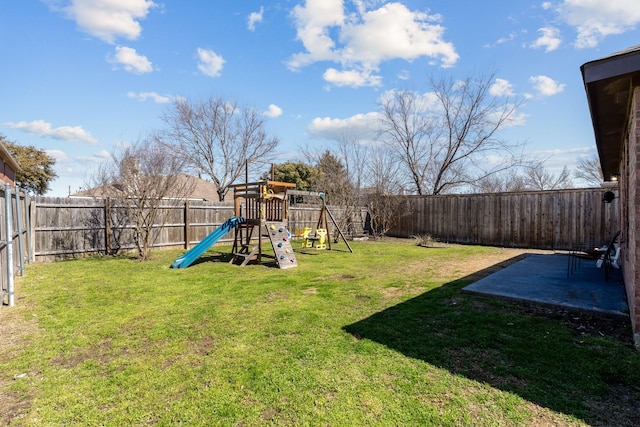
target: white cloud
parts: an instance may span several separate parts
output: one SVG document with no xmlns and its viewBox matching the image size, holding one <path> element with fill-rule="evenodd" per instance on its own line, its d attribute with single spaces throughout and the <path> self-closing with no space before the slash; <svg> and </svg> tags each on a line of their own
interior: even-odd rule
<svg viewBox="0 0 640 427">
<path fill-rule="evenodd" d="M 100 150 L 94 154 L 96 158 L 97 157 L 103 159 L 109 159 L 111 158 L 111 154 L 106 150 Z"/>
<path fill-rule="evenodd" d="M 248 19 L 247 26 L 250 31 L 254 31 L 255 29 L 256 24 L 262 22 L 263 19 L 264 7 L 261 6 L 259 12 L 253 12 L 249 15 Z"/>
<path fill-rule="evenodd" d="M 572 148 L 561 149 L 557 148 L 545 150 L 533 150 L 528 152 L 528 154 L 538 157 L 548 158 L 565 155 L 569 154 L 573 156 L 574 155 L 584 156 L 586 154 L 591 154 L 595 151 L 593 147 L 576 147 Z"/>
<path fill-rule="evenodd" d="M 53 149 L 46 149 L 44 152 L 55 160 L 56 164 L 66 163 L 69 159 L 65 151 Z"/>
<path fill-rule="evenodd" d="M 79 126 L 64 126 L 56 128 L 53 128 L 51 124 L 42 120 L 37 120 L 29 122 L 22 121 L 15 123 L 9 122 L 4 124 L 11 128 L 23 130 L 25 132 L 41 136 L 48 136 L 58 140 L 71 141 L 78 141 L 87 143 L 93 145 L 97 144 L 98 142 L 90 133 Z"/>
<path fill-rule="evenodd" d="M 505 123 L 505 128 L 509 128 L 513 127 L 524 126 L 526 123 L 529 116 L 525 113 L 514 110 L 513 114 L 511 115 Z M 494 118 L 499 119 L 501 113 L 497 113 Z"/>
<path fill-rule="evenodd" d="M 127 71 L 137 74 L 141 74 L 148 73 L 153 71 L 152 63 L 143 55 L 139 55 L 135 49 L 129 47 L 117 46 L 115 49 L 115 54 L 108 58 L 109 62 L 117 65 L 121 65 Z"/>
<path fill-rule="evenodd" d="M 270 104 L 269 107 L 268 111 L 264 112 L 263 114 L 268 117 L 273 118 L 274 118 L 278 117 L 282 115 L 283 111 L 281 108 L 274 104 Z"/>
<path fill-rule="evenodd" d="M 545 168 L 551 172 L 557 174 L 561 173 L 565 166 L 569 167 L 569 169 L 574 169 L 577 163 L 580 158 L 591 157 L 597 154 L 595 147 L 577 147 L 575 148 L 540 150 L 534 150 L 526 152 L 525 154 L 530 157 L 540 159 L 544 161 Z"/>
<path fill-rule="evenodd" d="M 413 12 L 401 3 L 388 3 L 379 9 L 367 12 L 361 17 L 362 21 L 350 22 L 342 28 L 341 38 L 348 42 L 342 52 L 345 59 L 352 61 L 376 64 L 382 61 L 399 58 L 409 60 L 413 60 L 422 56 L 440 59 L 443 67 L 452 67 L 459 58 L 452 43 L 443 42 L 444 27 L 433 23 L 441 20 L 440 16 L 419 12 Z"/>
<path fill-rule="evenodd" d="M 292 12 L 297 30 L 297 37 L 303 44 L 307 52 L 294 55 L 289 62 L 289 67 L 293 69 L 297 69 L 314 62 L 325 60 L 339 60 L 339 55 L 332 51 L 335 44 L 329 33 L 331 27 L 340 27 L 344 22 L 343 0 L 307 0 L 305 6 L 296 5 Z"/>
<path fill-rule="evenodd" d="M 130 40 L 135 40 L 140 36 L 142 28 L 139 21 L 145 18 L 151 8 L 157 6 L 152 0 L 70 0 L 69 5 L 58 9 L 63 12 L 71 19 L 75 21 L 80 29 L 109 43 L 114 43 L 118 37 L 124 37 Z"/>
<path fill-rule="evenodd" d="M 442 19 L 439 15 L 430 15 L 424 12 L 411 11 L 405 5 L 395 2 L 385 4 L 377 9 L 367 10 L 367 7 L 375 7 L 379 2 L 356 1 L 356 11 L 346 14 L 343 0 L 307 0 L 304 6 L 296 5 L 292 14 L 297 30 L 297 37 L 303 44 L 306 51 L 293 55 L 288 62 L 289 69 L 297 70 L 307 65 L 321 61 L 328 61 L 341 64 L 343 70 L 329 69 L 325 74 L 325 80 L 342 86 L 378 85 L 380 81 L 378 76 L 371 76 L 372 72 L 377 71 L 381 62 L 397 59 L 411 61 L 421 57 L 437 58 L 444 68 L 453 66 L 459 57 L 452 43 L 443 40 L 444 27 L 436 23 Z"/>
<path fill-rule="evenodd" d="M 509 81 L 504 79 L 496 78 L 495 82 L 491 86 L 489 89 L 489 93 L 493 96 L 513 96 L 514 94 L 513 89 L 513 85 Z"/>
<path fill-rule="evenodd" d="M 198 58 L 199 60 L 198 69 L 204 74 L 211 77 L 219 77 L 222 71 L 223 65 L 226 61 L 221 56 L 217 54 L 213 51 L 208 49 L 198 48 L 197 51 Z"/>
<path fill-rule="evenodd" d="M 142 102 L 144 102 L 149 99 L 153 100 L 157 104 L 163 104 L 170 103 L 173 99 L 173 97 L 165 95 L 160 95 L 155 92 L 141 92 L 137 93 L 133 92 L 128 92 L 127 95 L 129 98 L 136 99 Z"/>
<path fill-rule="evenodd" d="M 545 52 L 550 52 L 557 49 L 561 43 L 560 32 L 557 28 L 551 27 L 544 27 L 537 30 L 541 35 L 535 42 L 530 45 L 530 47 L 535 48 L 545 48 Z"/>
<path fill-rule="evenodd" d="M 363 114 L 358 114 L 345 119 L 341 119 L 326 117 L 313 119 L 308 128 L 310 134 L 316 137 L 331 139 L 335 139 L 339 138 L 347 133 L 351 135 L 358 135 L 363 139 L 371 138 L 373 133 L 378 126 L 380 121 L 380 113 L 374 112 Z"/>
<path fill-rule="evenodd" d="M 327 117 L 318 117 L 313 119 L 308 126 L 309 134 L 315 137 L 333 140 L 338 140 L 346 136 L 353 137 L 361 141 L 371 141 L 375 140 L 375 134 L 380 127 L 383 118 L 381 112 L 370 112 L 362 114 L 357 114 L 344 119 Z M 443 107 L 437 95 L 433 92 L 426 92 L 421 94 L 415 93 L 415 107 L 417 111 L 437 115 L 441 114 Z M 528 116 L 516 110 L 506 123 L 506 127 L 514 127 L 524 125 Z M 395 90 L 389 90 L 381 93 L 378 102 L 382 104 L 397 95 Z M 502 117 L 503 111 L 497 111 L 491 116 L 497 120 Z M 509 82 L 500 85 L 506 92 L 511 91 Z"/>
<path fill-rule="evenodd" d="M 111 154 L 105 150 L 101 150 L 90 156 L 79 156 L 74 158 L 74 160 L 78 161 L 85 164 L 88 163 L 101 163 L 111 158 Z"/>
<path fill-rule="evenodd" d="M 433 92 L 426 92 L 422 94 L 415 94 L 415 98 L 416 110 L 425 112 L 428 111 L 434 111 L 439 110 L 443 107 L 437 95 Z M 391 89 L 393 90 L 388 90 L 382 93 L 379 98 L 378 103 L 382 105 L 393 99 L 396 95 L 398 91 L 395 89 Z"/>
<path fill-rule="evenodd" d="M 496 44 L 503 44 L 512 41 L 516 39 L 518 35 L 516 32 L 510 32 L 508 36 L 499 38 L 496 42 Z"/>
<path fill-rule="evenodd" d="M 371 70 L 359 71 L 354 70 L 340 71 L 332 68 L 327 69 L 323 75 L 324 80 L 336 86 L 340 87 L 347 86 L 351 87 L 374 86 L 380 86 L 382 81 L 382 77 L 377 75 L 371 75 Z"/>
<path fill-rule="evenodd" d="M 549 77 L 543 75 L 539 75 L 530 77 L 529 81 L 534 85 L 534 89 L 542 96 L 551 96 L 559 93 L 563 91 L 566 85 L 558 83 Z"/>
<path fill-rule="evenodd" d="M 409 80 L 411 75 L 410 76 L 410 72 L 407 70 L 402 70 L 397 74 L 397 78 L 401 80 Z"/>
<path fill-rule="evenodd" d="M 634 30 L 636 25 L 640 22 L 640 8 L 637 0 L 564 0 L 557 9 L 560 16 L 565 22 L 576 29 L 577 35 L 574 45 L 579 48 L 587 48 L 596 47 L 603 38 L 610 35 L 620 34 Z"/>
<path fill-rule="evenodd" d="M 542 9 L 547 10 L 551 9 L 553 6 L 554 5 L 550 2 L 543 2 L 541 5 Z"/>
</svg>

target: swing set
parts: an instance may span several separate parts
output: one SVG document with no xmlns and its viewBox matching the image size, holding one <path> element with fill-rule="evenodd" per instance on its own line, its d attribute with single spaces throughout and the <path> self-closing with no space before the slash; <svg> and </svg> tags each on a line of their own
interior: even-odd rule
<svg viewBox="0 0 640 427">
<path fill-rule="evenodd" d="M 300 235 L 303 239 L 301 247 L 304 248 L 326 249 L 331 250 L 331 235 L 327 217 L 330 219 L 339 236 L 344 242 L 351 253 L 353 253 L 352 249 L 333 215 L 327 207 L 325 193 L 317 192 L 294 190 L 289 190 L 287 194 L 294 197 L 299 196 L 304 196 L 319 197 L 321 201 L 321 208 L 319 217 L 315 229 L 308 227 L 304 227 L 301 231 L 295 234 Z"/>
</svg>

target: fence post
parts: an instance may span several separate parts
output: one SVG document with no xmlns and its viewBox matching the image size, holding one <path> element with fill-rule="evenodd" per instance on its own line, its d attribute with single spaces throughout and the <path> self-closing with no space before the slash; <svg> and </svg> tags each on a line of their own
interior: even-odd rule
<svg viewBox="0 0 640 427">
<path fill-rule="evenodd" d="M 28 234 L 29 236 L 29 252 L 30 262 L 35 262 L 35 241 L 36 231 L 37 209 L 37 204 L 35 200 L 30 200 L 28 209 L 30 213 L 29 214 L 28 228 L 29 230 Z"/>
<path fill-rule="evenodd" d="M 30 209 L 31 205 L 31 200 L 29 194 L 25 192 L 24 203 L 24 219 L 26 238 L 25 236 L 26 246 L 26 255 L 27 263 L 30 264 L 33 262 L 33 251 L 31 237 L 31 223 L 30 219 L 31 215 Z"/>
<path fill-rule="evenodd" d="M 185 200 L 184 211 L 184 237 L 185 241 L 184 244 L 184 248 L 188 250 L 189 249 L 190 235 L 190 228 L 189 213 L 190 207 L 188 199 L 186 202 Z"/>
<path fill-rule="evenodd" d="M 112 252 L 112 238 L 111 215 L 111 200 L 108 196 L 107 198 L 103 199 L 104 203 L 104 212 L 105 234 L 105 255 L 110 255 Z"/>
<path fill-rule="evenodd" d="M 15 302 L 14 289 L 14 274 L 13 251 L 13 235 L 12 218 L 11 187 L 9 183 L 5 183 L 5 223 L 6 231 L 7 267 L 7 286 L 9 307 L 14 306 Z"/>
<path fill-rule="evenodd" d="M 24 244 L 23 241 L 24 236 L 22 211 L 20 195 L 20 191 L 18 187 L 15 188 L 16 211 L 18 243 L 18 247 L 20 268 L 20 273 L 21 277 L 25 276 Z"/>
</svg>

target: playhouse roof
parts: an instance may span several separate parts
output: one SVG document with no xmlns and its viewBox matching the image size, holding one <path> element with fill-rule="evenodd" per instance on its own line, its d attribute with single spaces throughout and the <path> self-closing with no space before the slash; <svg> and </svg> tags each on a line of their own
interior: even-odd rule
<svg viewBox="0 0 640 427">
<path fill-rule="evenodd" d="M 231 185 L 229 187 L 233 188 L 237 191 L 248 191 L 259 186 L 264 185 L 275 193 L 284 193 L 291 189 L 296 187 L 295 183 L 282 182 L 278 181 L 266 180 L 262 181 L 247 183 L 243 183 Z"/>
<path fill-rule="evenodd" d="M 628 121 L 630 104 L 633 88 L 640 85 L 640 44 L 602 58 L 582 64 L 581 69 L 593 125 L 596 143 L 605 180 L 609 180 L 613 177 L 619 175 L 619 167 L 624 139 Z"/>
</svg>

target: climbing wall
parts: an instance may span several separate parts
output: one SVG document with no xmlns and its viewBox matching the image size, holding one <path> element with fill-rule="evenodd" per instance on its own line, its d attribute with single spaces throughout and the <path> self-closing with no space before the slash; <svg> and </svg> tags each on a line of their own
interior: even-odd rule
<svg viewBox="0 0 640 427">
<path fill-rule="evenodd" d="M 272 224 L 270 225 L 265 225 L 274 251 L 277 263 L 280 269 L 284 269 L 298 266 L 297 265 L 297 261 L 291 244 L 291 235 L 283 224 Z"/>
</svg>

